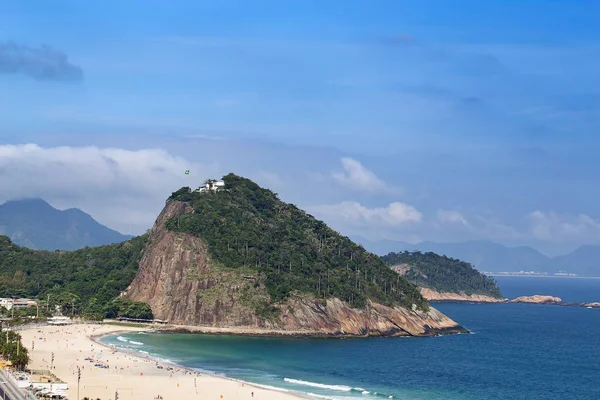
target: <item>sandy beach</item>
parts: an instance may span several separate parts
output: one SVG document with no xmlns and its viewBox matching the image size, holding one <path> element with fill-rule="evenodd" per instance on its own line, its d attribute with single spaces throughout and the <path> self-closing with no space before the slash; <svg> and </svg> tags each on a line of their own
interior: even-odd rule
<svg viewBox="0 0 600 400">
<path fill-rule="evenodd" d="M 153 360 L 114 350 L 96 342 L 91 338 L 111 333 L 126 331 L 139 331 L 144 329 L 109 325 L 97 325 L 77 324 L 68 326 L 49 326 L 29 327 L 21 331 L 24 345 L 29 349 L 32 361 L 29 367 L 33 369 L 50 369 L 51 353 L 55 353 L 53 373 L 59 378 L 69 384 L 69 399 L 77 399 L 77 366 L 81 367 L 80 399 L 87 397 L 104 400 L 113 399 L 118 391 L 119 400 L 144 399 L 155 399 L 159 395 L 165 400 L 198 399 L 230 399 L 297 400 L 301 398 L 281 391 L 266 389 L 218 376 L 203 374 L 198 375 L 194 372 L 168 364 L 160 364 Z M 108 368 L 95 367 L 87 358 L 98 360 L 105 364 Z M 32 351 L 32 343 L 36 343 Z M 162 370 L 156 365 L 162 365 Z M 175 370 L 169 371 L 169 366 Z"/>
</svg>

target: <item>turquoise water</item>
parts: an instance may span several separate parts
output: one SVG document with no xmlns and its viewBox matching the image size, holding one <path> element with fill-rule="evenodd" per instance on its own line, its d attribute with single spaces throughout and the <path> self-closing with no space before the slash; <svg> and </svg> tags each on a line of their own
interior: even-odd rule
<svg viewBox="0 0 600 400">
<path fill-rule="evenodd" d="M 336 400 L 360 398 L 364 399 L 393 398 L 411 400 L 521 399 L 525 400 L 572 399 L 600 400 L 600 310 L 593 309 L 521 304 L 460 304 L 446 303 L 435 306 L 474 332 L 466 335 L 453 335 L 431 338 L 383 338 L 334 340 L 258 338 L 173 334 L 132 334 L 103 338 L 104 342 L 139 351 L 192 368 L 215 371 L 248 381 Z M 497 280 L 507 296 L 536 294 L 548 284 L 560 286 L 560 292 L 547 292 L 569 301 L 600 300 L 600 281 L 560 278 L 502 278 Z"/>
</svg>

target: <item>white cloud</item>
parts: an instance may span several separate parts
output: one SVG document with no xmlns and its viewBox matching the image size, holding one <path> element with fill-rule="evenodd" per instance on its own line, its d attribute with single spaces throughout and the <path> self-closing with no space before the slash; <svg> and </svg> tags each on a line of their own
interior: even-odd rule
<svg viewBox="0 0 600 400">
<path fill-rule="evenodd" d="M 247 176 L 264 186 L 280 193 L 283 200 L 298 204 L 325 204 L 306 208 L 312 213 L 343 233 L 378 239 L 409 240 L 416 238 L 436 241 L 467 240 L 478 238 L 500 241 L 531 243 L 600 243 L 600 222 L 587 214 L 569 215 L 537 210 L 509 223 L 491 214 L 484 216 L 440 208 L 431 215 L 422 213 L 419 206 L 400 202 L 391 202 L 381 206 L 353 201 L 339 202 L 339 194 L 331 184 L 331 176 L 324 177 L 330 184 L 318 183 L 332 191 L 306 190 L 306 185 L 314 183 L 313 176 L 304 174 L 305 153 L 288 153 L 275 163 L 264 154 L 272 152 L 257 148 L 237 147 L 229 141 L 209 141 L 211 151 L 206 152 L 206 144 L 174 148 L 169 151 L 153 148 L 133 150 L 102 147 L 43 147 L 34 144 L 18 145 L 0 145 L 0 202 L 20 197 L 42 197 L 58 208 L 78 207 L 89 213 L 100 222 L 124 233 L 139 234 L 151 226 L 169 194 L 182 186 L 198 186 L 207 177 L 217 177 L 231 171 Z M 370 171 L 355 160 L 346 158 L 342 162 L 345 172 L 337 175 L 338 182 L 358 188 L 375 188 L 386 190 L 387 186 Z M 325 158 L 316 163 L 316 169 L 330 160 Z M 189 161 L 202 156 L 202 163 Z M 186 169 L 192 170 L 190 176 L 183 174 Z M 176 156 L 185 150 L 186 157 Z"/>
<path fill-rule="evenodd" d="M 437 218 L 439 222 L 446 224 L 458 224 L 463 225 L 467 227 L 471 227 L 469 223 L 463 215 L 459 212 L 455 210 L 449 210 L 439 209 L 437 212 Z"/>
<path fill-rule="evenodd" d="M 563 215 L 553 212 L 544 212 L 537 210 L 527 215 L 531 225 L 531 233 L 535 239 L 555 242 L 584 241 L 595 240 L 600 239 L 600 223 L 588 215 L 580 214 L 575 216 L 571 215 Z"/>
<path fill-rule="evenodd" d="M 140 233 L 151 226 L 168 195 L 182 186 L 198 186 L 206 177 L 217 176 L 217 166 L 194 163 L 159 149 L 128 150 L 115 148 L 81 147 L 54 147 L 46 148 L 33 144 L 0 146 L 0 201 L 25 197 L 41 197 L 58 207 L 78 207 L 91 214 L 102 223 L 125 233 Z M 183 174 L 186 169 L 192 170 L 190 175 Z"/>
<path fill-rule="evenodd" d="M 383 192 L 390 191 L 390 188 L 371 171 L 365 167 L 359 162 L 351 158 L 342 158 L 341 162 L 345 172 L 337 172 L 332 174 L 333 178 L 340 184 L 357 191 L 374 192 Z"/>
<path fill-rule="evenodd" d="M 387 207 L 371 208 L 366 207 L 359 203 L 354 201 L 345 201 L 338 204 L 315 206 L 311 207 L 312 211 L 327 220 L 333 220 L 339 223 L 346 225 L 362 226 L 367 225 L 375 227 L 393 227 L 403 225 L 409 223 L 416 223 L 421 221 L 422 215 L 415 207 L 401 202 L 392 202 Z"/>
</svg>

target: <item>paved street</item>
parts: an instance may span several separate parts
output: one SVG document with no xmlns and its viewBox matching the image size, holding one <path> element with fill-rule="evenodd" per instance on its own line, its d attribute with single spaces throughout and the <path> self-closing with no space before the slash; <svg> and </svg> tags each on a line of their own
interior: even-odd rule
<svg viewBox="0 0 600 400">
<path fill-rule="evenodd" d="M 19 389 L 16 385 L 14 385 L 13 381 L 9 379 L 8 374 L 4 371 L 0 370 L 0 399 L 5 400 L 24 400 L 26 399 L 24 391 Z"/>
</svg>

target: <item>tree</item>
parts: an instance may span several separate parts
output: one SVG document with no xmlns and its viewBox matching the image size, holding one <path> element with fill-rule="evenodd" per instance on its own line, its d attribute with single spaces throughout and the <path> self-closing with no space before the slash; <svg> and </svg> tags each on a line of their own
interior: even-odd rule
<svg viewBox="0 0 600 400">
<path fill-rule="evenodd" d="M 404 251 L 406 252 L 390 253 L 382 258 L 389 266 L 403 265 L 405 270 L 404 274 L 408 280 L 420 286 L 430 288 L 442 292 L 464 292 L 468 294 L 479 294 L 491 296 L 497 298 L 501 298 L 502 294 L 495 281 L 476 270 L 471 264 L 445 256 L 441 256 L 431 252 L 424 253 Z"/>
<path fill-rule="evenodd" d="M 84 313 L 84 316 L 89 319 L 98 321 L 104 319 L 105 313 L 103 309 L 103 305 L 98 301 L 97 297 L 93 297 L 88 303 Z"/>
<path fill-rule="evenodd" d="M 286 301 L 294 291 L 322 298 L 338 297 L 356 307 L 365 307 L 369 299 L 388 305 L 402 305 L 410 308 L 415 303 L 418 308 L 426 310 L 429 305 L 415 286 L 389 269 L 381 259 L 331 229 L 327 225 L 294 206 L 280 201 L 276 193 L 263 188 L 251 181 L 233 174 L 223 176 L 226 190 L 216 192 L 210 196 L 192 192 L 189 202 L 195 212 L 176 216 L 166 222 L 166 226 L 170 231 L 185 232 L 200 237 L 206 242 L 212 261 L 231 269 L 249 269 L 259 277 L 259 285 L 264 285 L 270 297 L 271 304 Z"/>
<path fill-rule="evenodd" d="M 137 302 L 123 298 L 117 298 L 104 307 L 104 313 L 106 317 L 111 318 L 123 317 L 137 319 L 153 319 L 154 317 L 151 309 L 149 305 L 143 302 Z"/>
<path fill-rule="evenodd" d="M 30 361 L 27 348 L 23 347 L 21 340 L 21 336 L 19 333 L 12 331 L 8 331 L 5 335 L 0 326 L 0 353 L 9 360 L 10 360 L 14 367 L 19 370 L 23 370 L 28 365 Z"/>
<path fill-rule="evenodd" d="M 0 236 L 0 297 L 23 297 L 40 299 L 40 314 L 53 309 L 55 305 L 61 305 L 65 314 L 81 314 L 87 311 L 89 302 L 94 296 L 102 307 L 120 294 L 132 281 L 137 270 L 139 260 L 149 235 L 143 235 L 125 242 L 103 246 L 86 248 L 74 251 L 63 251 L 53 252 L 32 250 L 14 245 L 6 236 Z M 21 286 L 18 290 L 10 287 L 16 275 L 21 281 Z M 50 305 L 46 307 L 47 296 L 50 295 Z"/>
</svg>

